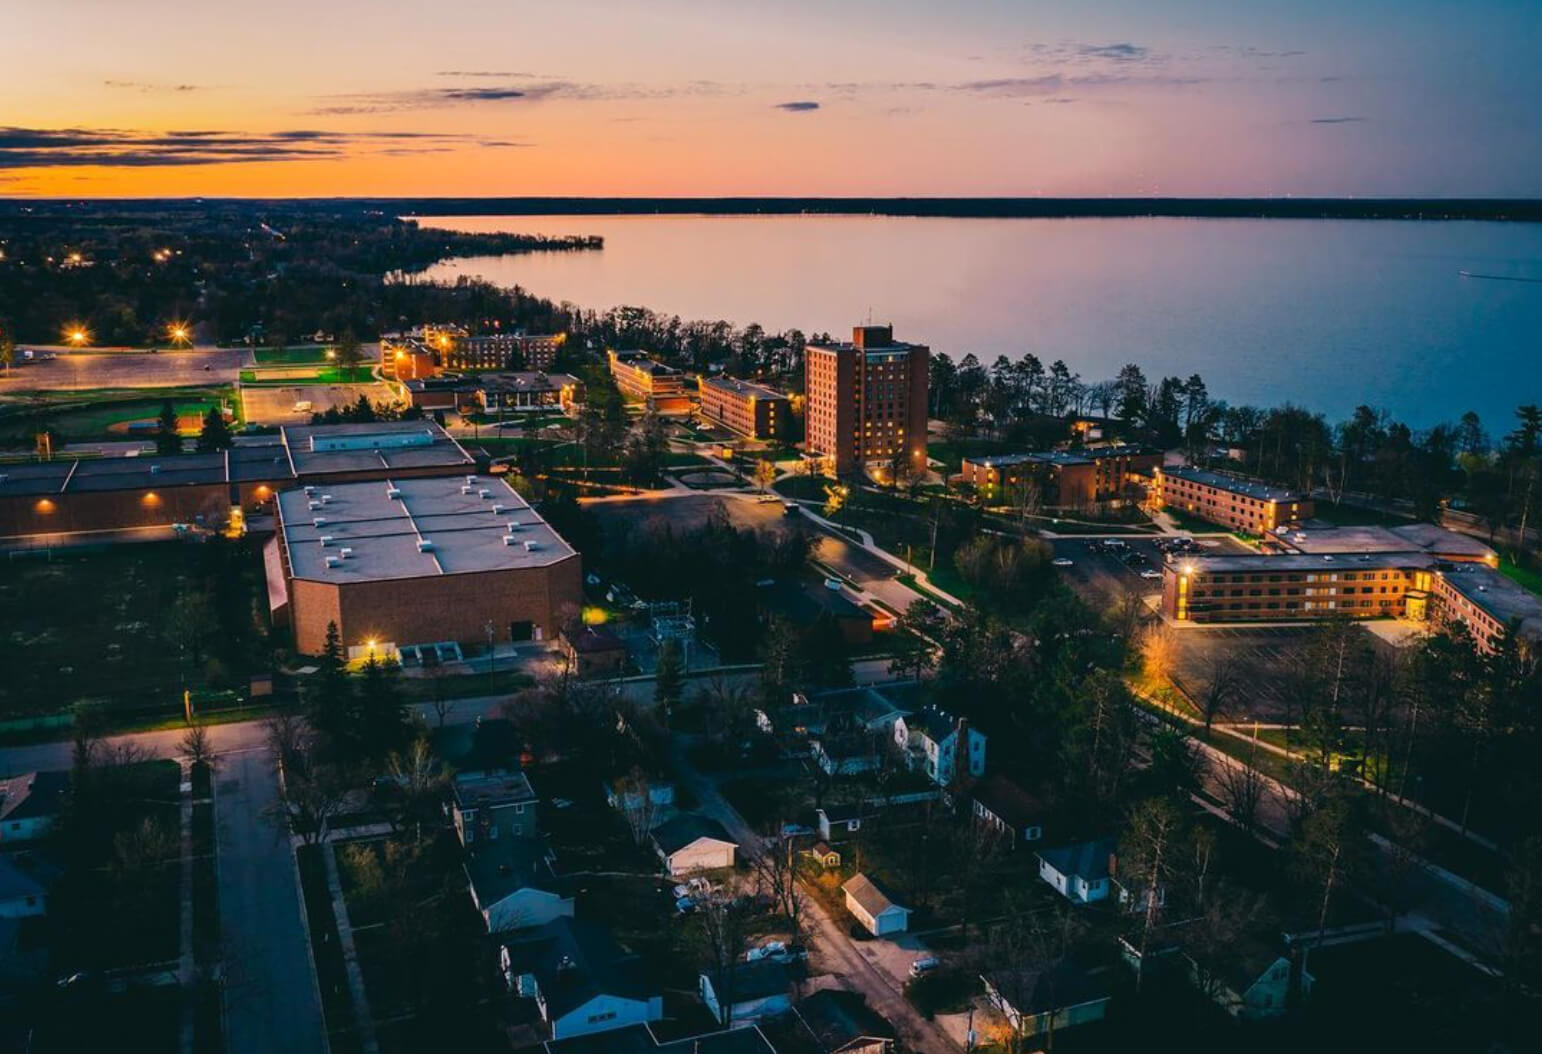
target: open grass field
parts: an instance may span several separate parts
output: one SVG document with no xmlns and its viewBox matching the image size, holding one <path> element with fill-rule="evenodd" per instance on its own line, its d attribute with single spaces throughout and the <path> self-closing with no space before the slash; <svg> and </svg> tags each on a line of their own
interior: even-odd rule
<svg viewBox="0 0 1542 1054">
<path fill-rule="evenodd" d="M 255 362 L 260 365 L 293 365 L 322 364 L 328 361 L 326 353 L 328 349 L 328 345 L 297 345 L 280 348 L 260 347 L 254 350 Z"/>
<path fill-rule="evenodd" d="M 55 395 L 42 406 L 32 401 L 17 401 L 0 405 L 0 434 L 21 434 L 30 432 L 39 416 L 70 441 L 122 439 L 131 434 L 130 425 L 135 422 L 154 424 L 164 403 L 170 399 L 179 418 L 179 427 L 186 434 L 196 434 L 197 428 L 191 423 L 214 405 L 231 405 L 236 411 L 239 426 L 240 409 L 231 388 L 220 386 L 197 388 L 172 388 L 149 393 L 143 390 L 128 389 L 78 395 Z"/>
<path fill-rule="evenodd" d="M 1505 558 L 1500 563 L 1498 570 L 1505 576 L 1524 588 L 1535 594 L 1542 595 L 1542 573 L 1532 568 L 1520 566 Z"/>
<path fill-rule="evenodd" d="M 196 692 L 208 687 L 240 687 L 263 643 L 250 612 L 261 585 L 257 556 L 242 543 L 211 541 L 122 546 L 92 553 L 55 553 L 51 559 L 28 558 L 0 563 L 0 639 L 7 647 L 7 675 L 0 679 L 0 719 L 64 711 L 84 701 L 111 714 L 180 711 L 183 683 Z M 185 594 L 207 597 L 198 617 L 204 624 L 179 631 L 170 613 Z"/>
</svg>

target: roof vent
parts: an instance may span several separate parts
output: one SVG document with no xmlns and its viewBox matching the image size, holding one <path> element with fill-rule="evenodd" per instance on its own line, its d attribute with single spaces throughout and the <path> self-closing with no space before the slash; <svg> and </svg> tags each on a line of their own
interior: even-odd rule
<svg viewBox="0 0 1542 1054">
<path fill-rule="evenodd" d="M 416 544 L 417 550 L 425 553 L 434 551 L 434 543 L 428 539 L 419 539 Z"/>
<path fill-rule="evenodd" d="M 464 495 L 470 495 L 474 489 L 472 485 L 468 484 L 460 487 L 460 492 Z"/>
<path fill-rule="evenodd" d="M 502 538 L 503 544 L 506 546 L 512 546 L 517 543 L 517 539 L 515 535 L 511 534 L 505 534 Z"/>
<path fill-rule="evenodd" d="M 313 527 L 320 528 L 326 526 L 328 521 L 323 517 L 315 517 L 313 520 Z"/>
<path fill-rule="evenodd" d="M 314 494 L 316 489 L 314 485 L 306 485 L 304 488 L 304 493 L 308 496 Z"/>
<path fill-rule="evenodd" d="M 483 499 L 491 498 L 491 490 L 486 488 L 481 488 L 478 492 L 478 496 Z"/>
<path fill-rule="evenodd" d="M 151 475 L 158 475 L 160 472 L 160 466 L 157 464 L 153 464 L 149 466 L 149 471 Z"/>
<path fill-rule="evenodd" d="M 495 516 L 500 515 L 506 510 L 504 505 L 495 503 L 492 507 L 492 512 Z M 4 477 L 0 477 L 1 481 Z"/>
<path fill-rule="evenodd" d="M 313 500 L 308 502 L 308 509 L 312 511 L 318 510 L 322 508 L 321 502 Z"/>
<path fill-rule="evenodd" d="M 327 494 L 323 493 L 321 497 L 321 502 L 324 504 L 329 504 L 333 500 L 333 496 L 331 494 Z"/>
<path fill-rule="evenodd" d="M 329 555 L 330 556 L 325 557 L 325 566 L 329 568 L 338 568 L 341 564 L 341 558 Z"/>
<path fill-rule="evenodd" d="M 350 547 L 343 547 L 339 549 L 339 556 L 344 559 L 352 557 L 354 550 Z"/>
<path fill-rule="evenodd" d="M 477 481 L 477 476 L 473 474 L 474 475 L 467 475 L 465 478 L 465 482 L 469 485 L 475 484 Z"/>
<path fill-rule="evenodd" d="M 510 521 L 506 524 L 508 532 L 513 533 L 518 532 L 521 528 L 521 524 L 516 521 Z"/>
<path fill-rule="evenodd" d="M 386 493 L 389 500 L 400 500 L 402 497 L 402 493 L 400 489 L 396 487 L 388 487 Z"/>
<path fill-rule="evenodd" d="M 540 547 L 540 543 L 532 539 L 524 541 L 524 546 L 527 552 L 537 551 Z"/>
<path fill-rule="evenodd" d="M 320 543 L 324 548 L 332 545 L 335 540 L 335 536 L 329 535 L 320 536 Z"/>
</svg>

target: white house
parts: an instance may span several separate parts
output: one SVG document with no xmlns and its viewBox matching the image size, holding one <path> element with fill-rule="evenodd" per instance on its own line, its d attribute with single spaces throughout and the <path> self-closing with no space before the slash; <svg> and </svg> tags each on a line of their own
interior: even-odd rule
<svg viewBox="0 0 1542 1054">
<path fill-rule="evenodd" d="M 40 838 L 51 829 L 69 785 L 69 773 L 61 771 L 36 771 L 22 774 L 0 781 L 0 842 L 20 842 Z"/>
<path fill-rule="evenodd" d="M 763 959 L 753 962 L 739 962 L 732 965 L 720 979 L 704 971 L 699 978 L 699 994 L 704 1004 L 720 1024 L 730 1026 L 784 1013 L 791 1007 L 792 974 L 788 964 L 771 959 Z"/>
<path fill-rule="evenodd" d="M 1014 1034 L 1028 1038 L 1067 1028 L 1103 1020 L 1111 997 L 1111 981 L 1106 967 L 1087 971 L 1064 966 L 1047 970 L 1027 968 L 999 971 L 981 976 L 988 1002 L 1002 1013 Z"/>
<path fill-rule="evenodd" d="M 505 838 L 472 843 L 469 847 L 465 868 L 472 898 L 490 933 L 500 933 L 545 925 L 561 918 L 571 918 L 574 913 L 574 900 L 559 891 L 552 868 L 552 858 L 542 838 Z"/>
<path fill-rule="evenodd" d="M 899 905 L 881 886 L 868 876 L 860 873 L 851 878 L 842 886 L 848 911 L 874 936 L 882 936 L 907 931 L 910 909 Z"/>
<path fill-rule="evenodd" d="M 876 816 L 876 810 L 873 806 L 859 803 L 833 804 L 819 808 L 816 812 L 820 837 L 828 841 L 837 840 L 853 835 L 860 831 L 864 823 L 869 822 Z"/>
<path fill-rule="evenodd" d="M 652 833 L 652 841 L 670 876 L 686 874 L 696 871 L 733 867 L 737 845 L 728 834 L 725 828 L 715 820 L 695 814 L 682 814 L 657 827 Z"/>
<path fill-rule="evenodd" d="M 878 770 L 883 762 L 885 739 L 880 735 L 863 731 L 841 733 L 825 732 L 811 738 L 809 742 L 810 753 L 813 759 L 826 774 L 832 776 L 851 776 Z"/>
<path fill-rule="evenodd" d="M 0 855 L 0 918 L 20 918 L 42 915 L 46 912 L 47 893 L 45 888 L 35 877 L 12 862 L 9 857 Z"/>
<path fill-rule="evenodd" d="M 1117 845 L 1112 837 L 1040 851 L 1039 877 L 1074 903 L 1090 903 L 1106 899 L 1110 893 L 1113 859 Z"/>
<path fill-rule="evenodd" d="M 966 721 L 929 706 L 912 715 L 899 718 L 894 725 L 894 741 L 904 754 L 911 768 L 923 770 L 929 778 L 940 786 L 949 786 L 962 777 L 980 778 L 984 774 L 986 759 L 986 737 Z"/>
<path fill-rule="evenodd" d="M 1309 996 L 1315 980 L 1309 972 L 1294 965 L 1289 957 L 1280 953 L 1276 942 L 1257 935 L 1244 935 L 1221 952 L 1201 959 L 1186 953 L 1191 981 L 1229 1014 L 1243 1020 L 1265 1019 L 1283 1014 L 1288 1008 L 1293 981 L 1292 974 L 1297 972 L 1298 994 L 1303 1000 Z"/>
<path fill-rule="evenodd" d="M 618 1029 L 660 1020 L 663 1016 L 662 991 L 649 977 L 640 960 L 620 947 L 605 926 L 563 917 L 503 942 L 499 962 L 509 990 L 523 998 L 533 999 L 554 1040 Z"/>
</svg>

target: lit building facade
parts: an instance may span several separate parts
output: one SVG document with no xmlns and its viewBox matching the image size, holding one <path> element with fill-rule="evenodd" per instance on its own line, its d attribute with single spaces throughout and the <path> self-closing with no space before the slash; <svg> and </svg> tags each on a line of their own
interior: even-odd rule
<svg viewBox="0 0 1542 1054">
<path fill-rule="evenodd" d="M 747 437 L 763 440 L 776 440 L 789 434 L 790 408 L 787 396 L 768 387 L 733 378 L 703 376 L 700 381 L 700 412 L 702 417 Z"/>
<path fill-rule="evenodd" d="M 1311 518 L 1315 510 L 1313 499 L 1301 492 L 1248 479 L 1186 467 L 1158 467 L 1153 470 L 1150 497 L 1153 503 L 1235 530 L 1259 535 Z"/>
<path fill-rule="evenodd" d="M 852 341 L 805 346 L 806 394 L 806 452 L 828 458 L 836 472 L 846 472 L 870 463 L 888 463 L 898 455 L 906 456 L 915 472 L 926 469 L 927 407 L 929 376 L 929 350 L 926 346 L 895 341 L 890 326 L 855 326 Z"/>
<path fill-rule="evenodd" d="M 689 410 L 690 401 L 685 391 L 682 371 L 655 361 L 639 350 L 612 350 L 607 353 L 609 369 L 623 395 L 645 403 L 649 409 L 663 413 Z"/>
</svg>

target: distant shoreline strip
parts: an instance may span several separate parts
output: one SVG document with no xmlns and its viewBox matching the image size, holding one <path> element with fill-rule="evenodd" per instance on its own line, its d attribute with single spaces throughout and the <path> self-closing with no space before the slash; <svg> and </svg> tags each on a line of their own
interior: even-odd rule
<svg viewBox="0 0 1542 1054">
<path fill-rule="evenodd" d="M 1464 270 L 1458 272 L 1462 277 L 1488 280 L 1516 282 L 1532 284 L 1542 284 L 1542 278 L 1481 273 Z"/>
</svg>

